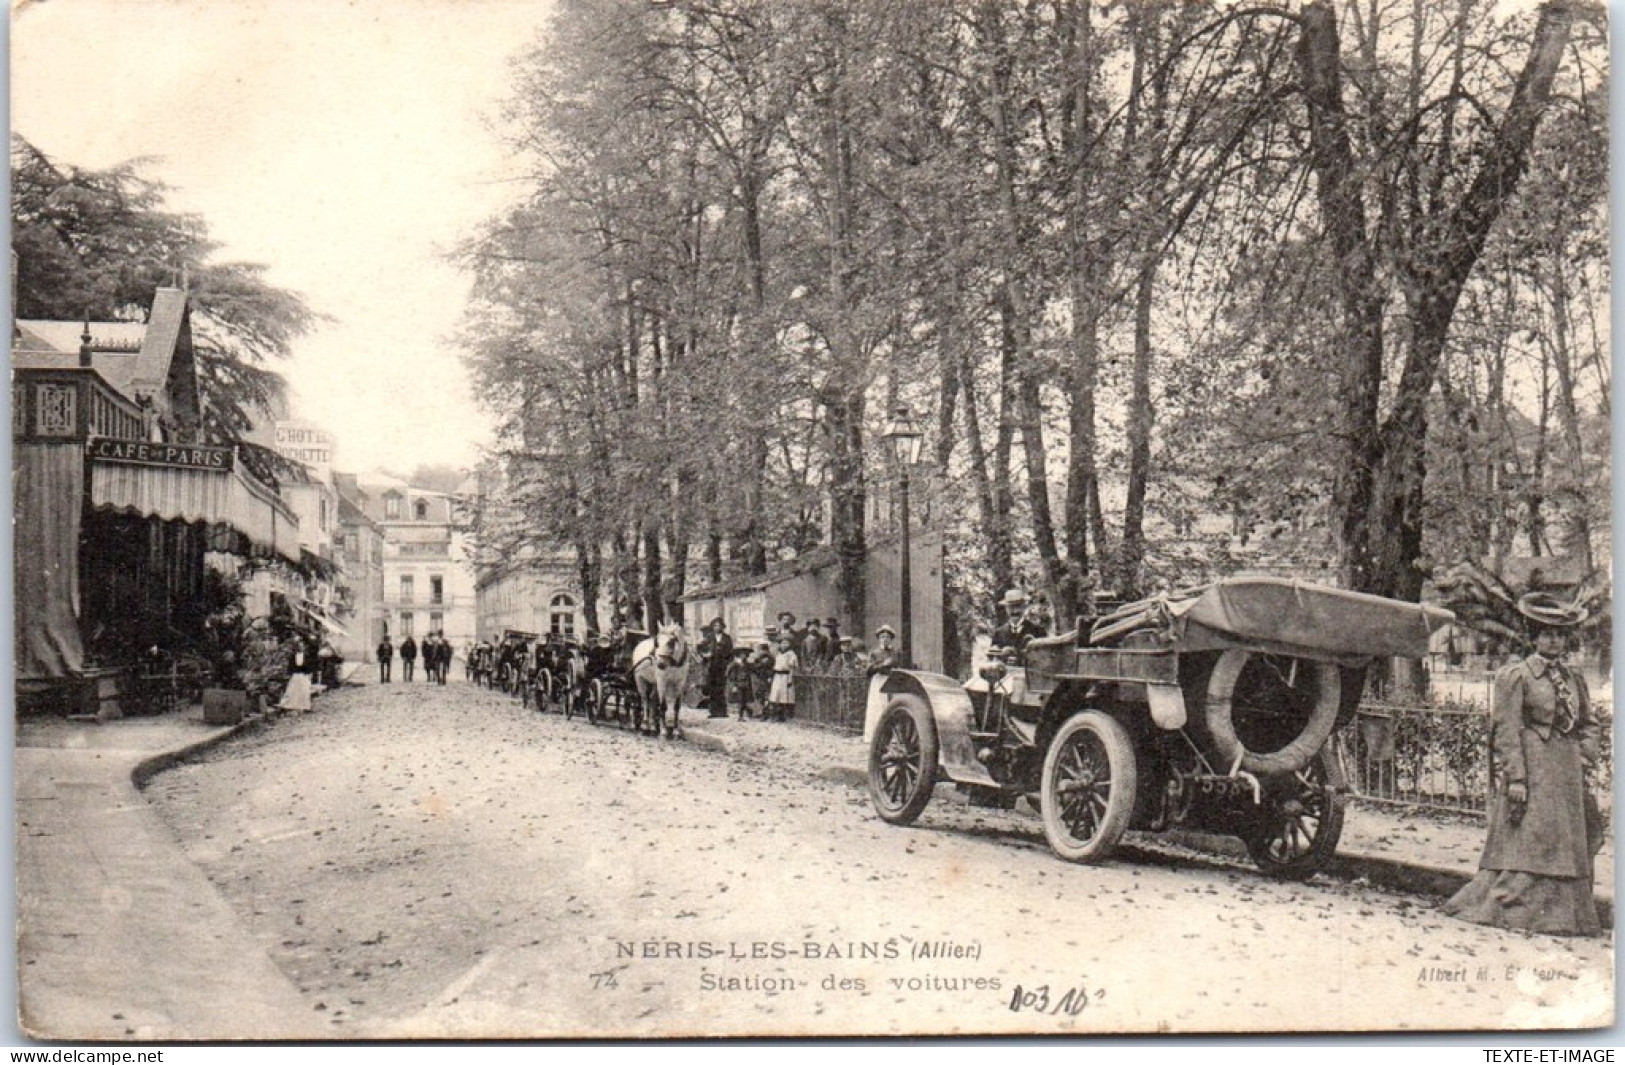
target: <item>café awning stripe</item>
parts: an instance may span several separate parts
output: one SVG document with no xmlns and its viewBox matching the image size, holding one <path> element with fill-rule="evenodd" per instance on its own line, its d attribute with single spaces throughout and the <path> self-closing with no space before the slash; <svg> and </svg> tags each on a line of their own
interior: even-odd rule
<svg viewBox="0 0 1625 1065">
<path fill-rule="evenodd" d="M 297 518 L 271 491 L 251 481 L 239 467 L 216 471 L 192 466 L 141 465 L 103 459 L 92 454 L 90 462 L 90 497 L 92 506 L 166 520 L 227 524 L 244 534 L 250 541 L 296 562 L 300 556 Z"/>
</svg>

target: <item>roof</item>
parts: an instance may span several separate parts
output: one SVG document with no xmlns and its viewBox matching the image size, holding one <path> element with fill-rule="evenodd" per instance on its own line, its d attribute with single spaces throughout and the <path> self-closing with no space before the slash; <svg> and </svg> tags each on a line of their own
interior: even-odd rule
<svg viewBox="0 0 1625 1065">
<path fill-rule="evenodd" d="M 156 292 L 140 354 L 139 368 L 133 383 L 137 390 L 157 395 L 163 391 L 169 377 L 171 363 L 176 352 L 187 309 L 187 292 L 174 288 L 159 288 Z"/>
<path fill-rule="evenodd" d="M 13 346 L 12 367 L 19 369 L 73 369 L 79 366 L 79 350 L 86 323 L 39 320 L 20 320 L 16 323 L 20 334 Z M 90 322 L 93 368 L 117 391 L 132 398 L 141 358 L 140 352 L 147 330 L 146 322 Z"/>
<path fill-rule="evenodd" d="M 338 493 L 338 520 L 341 525 L 365 525 L 377 528 L 378 524 L 363 511 L 358 503 L 345 493 L 341 488 Z"/>
<path fill-rule="evenodd" d="M 186 318 L 188 293 L 175 287 L 158 289 L 147 321 L 88 322 L 93 368 L 116 390 L 132 400 L 139 394 L 163 397 Z M 12 353 L 13 368 L 38 369 L 77 369 L 82 336 L 88 330 L 85 322 L 42 320 L 20 320 L 16 323 L 19 334 Z"/>
<path fill-rule="evenodd" d="M 681 602 L 720 597 L 764 590 L 770 586 L 800 577 L 810 572 L 835 565 L 838 559 L 832 546 L 820 545 L 762 575 L 742 574 L 728 580 L 692 591 L 681 597 Z"/>
</svg>

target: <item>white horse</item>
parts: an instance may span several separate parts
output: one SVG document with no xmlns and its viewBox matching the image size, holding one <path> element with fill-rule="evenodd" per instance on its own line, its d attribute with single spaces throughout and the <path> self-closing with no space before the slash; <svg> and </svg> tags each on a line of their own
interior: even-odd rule
<svg viewBox="0 0 1625 1065">
<path fill-rule="evenodd" d="M 633 674 L 638 696 L 637 716 L 646 716 L 646 708 L 654 708 L 653 732 L 658 735 L 663 723 L 667 739 L 680 734 L 679 717 L 682 696 L 686 688 L 689 662 L 686 634 L 678 624 L 662 624 L 654 636 L 639 643 L 633 653 Z M 642 731 L 645 724 L 640 720 L 635 722 Z"/>
</svg>

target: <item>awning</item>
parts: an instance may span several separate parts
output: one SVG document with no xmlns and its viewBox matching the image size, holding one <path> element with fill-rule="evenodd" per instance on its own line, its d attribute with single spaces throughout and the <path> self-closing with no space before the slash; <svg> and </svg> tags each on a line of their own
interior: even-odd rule
<svg viewBox="0 0 1625 1065">
<path fill-rule="evenodd" d="M 299 603 L 300 607 L 311 620 L 319 624 L 330 633 L 337 636 L 347 638 L 349 634 L 347 629 L 328 614 L 326 610 L 320 603 L 308 598 L 302 598 Z"/>
<path fill-rule="evenodd" d="M 297 517 L 278 496 L 235 463 L 214 468 L 109 457 L 111 441 L 93 441 L 89 451 L 90 505 L 143 517 L 227 525 L 239 532 L 255 545 L 296 563 L 302 560 Z M 222 450 L 197 448 L 194 453 Z"/>
</svg>

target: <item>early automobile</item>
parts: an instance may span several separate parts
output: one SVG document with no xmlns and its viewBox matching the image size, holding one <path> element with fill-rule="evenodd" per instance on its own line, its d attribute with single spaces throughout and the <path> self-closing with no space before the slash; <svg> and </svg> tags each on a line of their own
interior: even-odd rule
<svg viewBox="0 0 1625 1065">
<path fill-rule="evenodd" d="M 968 683 L 930 672 L 896 670 L 883 682 L 884 700 L 869 748 L 869 788 L 874 808 L 888 823 L 909 824 L 926 809 L 938 781 L 952 781 L 976 804 L 1009 808 L 1024 796 L 1038 808 L 1050 847 L 1061 858 L 1086 864 L 1108 859 L 1128 828 L 1156 831 L 1175 825 L 1239 836 L 1261 870 L 1283 878 L 1307 878 L 1334 852 L 1342 826 L 1344 784 L 1328 740 L 1357 710 L 1368 666 L 1382 658 L 1423 656 L 1432 633 L 1454 617 L 1439 608 L 1276 578 L 1237 578 L 1130 604 L 1060 636 L 1033 640 L 1013 655 L 993 655 Z"/>
</svg>

